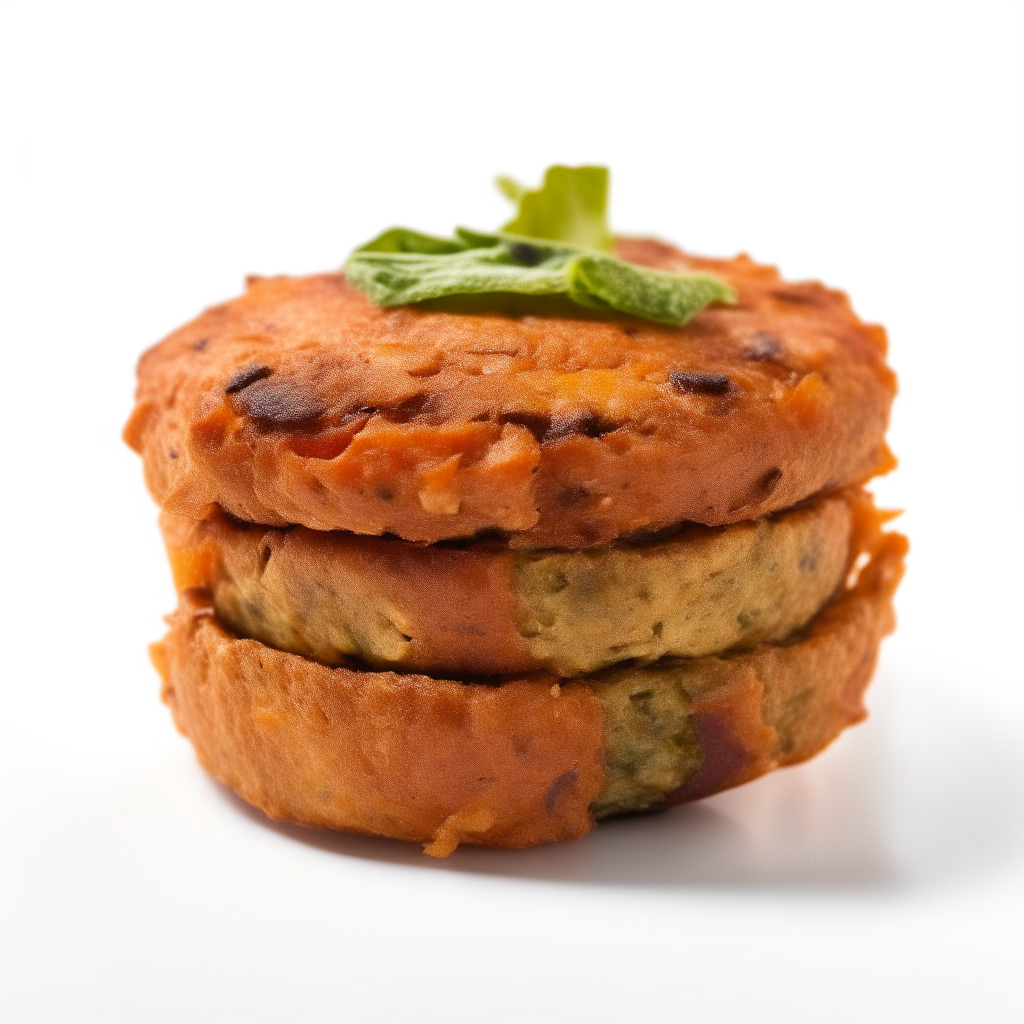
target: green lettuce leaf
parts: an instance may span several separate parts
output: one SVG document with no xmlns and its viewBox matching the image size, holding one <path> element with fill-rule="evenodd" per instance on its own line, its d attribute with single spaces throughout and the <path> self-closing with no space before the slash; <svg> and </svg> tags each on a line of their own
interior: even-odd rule
<svg viewBox="0 0 1024 1024">
<path fill-rule="evenodd" d="M 458 228 L 453 239 L 442 239 L 394 227 L 351 254 L 345 269 L 349 281 L 377 305 L 393 307 L 445 296 L 496 293 L 536 295 L 566 294 L 572 301 L 587 307 L 616 310 L 661 323 L 682 324 L 712 301 L 735 303 L 736 293 L 726 282 L 707 274 L 675 274 L 631 264 L 593 249 L 502 232 L 490 234 Z"/>
<path fill-rule="evenodd" d="M 497 178 L 497 186 L 509 199 L 518 204 L 518 215 L 502 227 L 502 231 L 512 234 L 568 243 L 605 251 L 612 250 L 612 238 L 606 216 L 609 179 L 608 168 L 593 166 L 570 167 L 555 165 L 546 170 L 543 186 L 531 191 L 508 177 Z"/>
</svg>

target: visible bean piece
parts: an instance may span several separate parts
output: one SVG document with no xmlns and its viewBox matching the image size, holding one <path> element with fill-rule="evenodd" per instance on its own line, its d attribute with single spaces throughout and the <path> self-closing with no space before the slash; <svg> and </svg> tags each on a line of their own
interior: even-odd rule
<svg viewBox="0 0 1024 1024">
<path fill-rule="evenodd" d="M 744 353 L 744 358 L 749 361 L 770 361 L 780 359 L 785 353 L 784 347 L 779 339 L 774 335 L 766 331 L 757 331 L 750 338 L 750 342 Z"/>
<path fill-rule="evenodd" d="M 261 364 L 252 363 L 238 370 L 230 379 L 224 389 L 226 394 L 236 394 L 257 381 L 270 376 L 273 372 L 272 368 Z"/>
<path fill-rule="evenodd" d="M 235 400 L 237 409 L 265 429 L 296 427 L 308 425 L 321 418 L 327 411 L 328 406 L 296 382 L 284 380 L 264 381 L 258 377 Z"/>
<path fill-rule="evenodd" d="M 580 435 L 592 438 L 598 438 L 617 429 L 621 424 L 605 420 L 588 410 L 575 415 L 553 420 L 550 427 L 542 438 L 545 443 L 550 443 L 574 435 Z"/>
<path fill-rule="evenodd" d="M 684 394 L 723 395 L 729 393 L 733 387 L 731 379 L 725 374 L 690 371 L 670 371 L 669 380 L 676 390 Z"/>
<path fill-rule="evenodd" d="M 499 421 L 504 424 L 508 423 L 522 426 L 530 431 L 538 442 L 543 441 L 551 428 L 551 420 L 549 416 L 541 413 L 517 412 L 513 411 L 501 415 Z"/>
</svg>

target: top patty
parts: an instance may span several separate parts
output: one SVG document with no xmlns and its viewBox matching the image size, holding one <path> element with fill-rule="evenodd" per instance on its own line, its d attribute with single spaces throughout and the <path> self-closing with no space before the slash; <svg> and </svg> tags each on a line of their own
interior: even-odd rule
<svg viewBox="0 0 1024 1024">
<path fill-rule="evenodd" d="M 574 305 L 498 296 L 388 309 L 374 307 L 339 274 L 256 280 L 241 298 L 212 308 L 147 352 L 140 361 L 137 403 L 124 436 L 143 455 L 148 485 L 165 510 L 202 519 L 218 504 L 241 520 L 277 526 L 292 524 L 433 542 L 498 531 L 515 547 L 580 548 L 686 521 L 720 526 L 785 508 L 823 488 L 861 482 L 893 465 L 883 440 L 896 381 L 885 363 L 885 331 L 859 321 L 845 296 L 815 283 L 785 284 L 775 270 L 741 256 L 727 261 L 694 258 L 653 240 L 622 240 L 619 256 L 663 269 L 712 271 L 738 288 L 736 307 L 709 307 L 681 328 L 620 316 L 599 318 Z"/>
</svg>

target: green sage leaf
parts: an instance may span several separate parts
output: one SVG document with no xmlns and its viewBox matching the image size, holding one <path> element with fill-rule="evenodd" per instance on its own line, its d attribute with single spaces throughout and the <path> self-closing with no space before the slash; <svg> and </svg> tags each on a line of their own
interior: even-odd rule
<svg viewBox="0 0 1024 1024">
<path fill-rule="evenodd" d="M 539 189 L 531 190 L 506 177 L 497 178 L 498 189 L 519 206 L 517 216 L 502 227 L 507 233 L 568 243 L 606 251 L 612 249 L 612 236 L 607 223 L 607 207 L 609 176 L 607 168 L 596 166 L 569 167 L 556 165 L 547 169 L 543 184 Z"/>
<path fill-rule="evenodd" d="M 667 324 L 683 324 L 711 302 L 734 303 L 738 300 L 734 289 L 719 278 L 706 274 L 676 274 L 633 264 L 605 255 L 585 255 L 579 257 L 574 266 L 573 286 L 569 293 L 571 300 L 584 305 L 602 305 L 646 319 Z"/>
<path fill-rule="evenodd" d="M 632 264 L 591 249 L 505 233 L 484 233 L 458 227 L 454 239 L 440 239 L 395 227 L 353 253 L 345 267 L 348 280 L 376 304 L 387 307 L 408 304 L 446 296 L 494 293 L 537 295 L 564 294 L 580 305 L 624 312 L 661 323 L 682 324 L 712 301 L 736 302 L 736 294 L 728 284 L 713 276 L 673 274 Z"/>
<path fill-rule="evenodd" d="M 396 253 L 446 254 L 463 251 L 468 246 L 458 240 L 441 238 L 403 228 L 392 228 L 385 231 L 361 247 L 361 251 L 370 251 Z"/>
</svg>

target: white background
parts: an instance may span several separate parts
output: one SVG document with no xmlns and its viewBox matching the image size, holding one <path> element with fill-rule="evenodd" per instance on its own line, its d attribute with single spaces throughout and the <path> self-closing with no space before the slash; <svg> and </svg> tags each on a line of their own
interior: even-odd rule
<svg viewBox="0 0 1024 1024">
<path fill-rule="evenodd" d="M 4 4 L 0 18 L 3 555 L 0 747 L 3 774 L 0 1016 L 9 1021 L 910 1021 L 1012 1021 L 1024 1016 L 1024 692 L 1021 667 L 1024 279 L 1022 10 L 1020 3 L 482 3 Z M 304 273 L 338 266 L 351 247 L 394 222 L 443 233 L 457 222 L 490 229 L 508 214 L 490 179 L 501 171 L 535 183 L 549 162 L 601 162 L 613 167 L 612 222 L 621 233 L 657 233 L 697 252 L 751 255 L 848 290 L 863 317 L 888 325 L 901 386 L 890 435 L 903 466 L 877 488 L 885 503 L 902 507 L 914 550 L 898 603 L 900 621 L 870 694 L 872 718 L 812 763 L 665 816 L 607 824 L 579 843 L 512 854 L 465 850 L 439 864 L 400 844 L 274 827 L 208 781 L 171 725 L 145 652 L 174 599 L 137 458 L 119 441 L 139 352 L 206 306 L 237 293 L 245 273 Z"/>
</svg>

